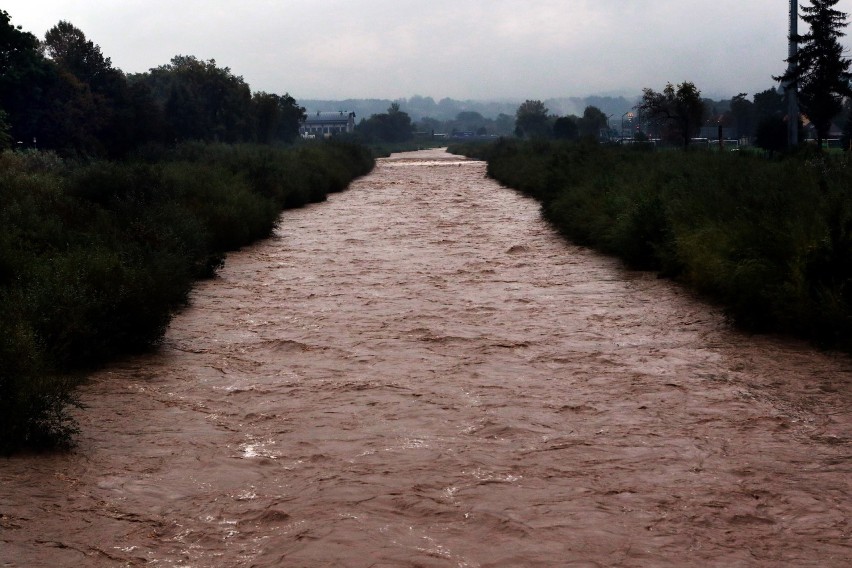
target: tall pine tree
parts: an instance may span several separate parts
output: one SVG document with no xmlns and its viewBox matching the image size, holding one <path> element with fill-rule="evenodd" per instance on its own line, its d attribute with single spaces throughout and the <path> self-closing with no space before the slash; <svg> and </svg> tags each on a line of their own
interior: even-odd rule
<svg viewBox="0 0 852 568">
<path fill-rule="evenodd" d="M 801 6 L 802 18 L 810 27 L 810 31 L 803 35 L 797 35 L 791 38 L 799 44 L 798 53 L 792 58 L 793 68 L 775 79 L 786 82 L 791 81 L 797 88 L 801 110 L 810 120 L 816 128 L 819 147 L 826 138 L 832 121 L 842 110 L 843 97 L 852 95 L 850 66 L 852 62 L 843 56 L 843 49 L 838 40 L 845 35 L 842 31 L 848 24 L 846 20 L 847 14 L 834 9 L 839 0 L 810 0 L 810 6 Z"/>
</svg>

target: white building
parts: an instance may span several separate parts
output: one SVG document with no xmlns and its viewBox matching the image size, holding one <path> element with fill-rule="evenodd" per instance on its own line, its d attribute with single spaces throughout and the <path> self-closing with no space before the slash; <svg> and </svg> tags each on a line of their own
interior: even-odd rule
<svg viewBox="0 0 852 568">
<path fill-rule="evenodd" d="M 354 132 L 355 126 L 355 112 L 348 112 L 340 111 L 338 112 L 317 112 L 308 116 L 300 127 L 300 134 L 302 138 L 327 138 L 336 134 L 349 133 Z"/>
</svg>

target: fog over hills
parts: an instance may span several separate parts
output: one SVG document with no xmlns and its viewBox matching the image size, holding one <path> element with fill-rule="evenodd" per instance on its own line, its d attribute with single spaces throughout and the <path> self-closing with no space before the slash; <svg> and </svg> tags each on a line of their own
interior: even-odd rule
<svg viewBox="0 0 852 568">
<path fill-rule="evenodd" d="M 444 98 L 437 101 L 431 97 L 415 95 L 409 98 L 395 99 L 347 99 L 341 100 L 301 99 L 297 101 L 310 114 L 323 111 L 340 111 L 355 112 L 358 120 L 377 114 L 384 113 L 393 102 L 399 103 L 402 111 L 408 113 L 415 122 L 425 117 L 444 121 L 453 119 L 461 112 L 477 112 L 486 118 L 495 119 L 502 113 L 514 117 L 516 110 L 523 100 L 458 100 L 450 98 Z M 631 110 L 638 101 L 638 96 L 633 101 L 625 97 L 591 96 L 587 97 L 568 97 L 547 99 L 543 101 L 550 113 L 558 116 L 581 115 L 586 106 L 593 105 L 609 116 L 618 117 Z"/>
</svg>

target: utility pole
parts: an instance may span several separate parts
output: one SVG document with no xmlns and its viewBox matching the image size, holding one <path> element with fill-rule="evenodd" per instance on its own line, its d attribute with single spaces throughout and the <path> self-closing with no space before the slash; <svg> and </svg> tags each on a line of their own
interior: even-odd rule
<svg viewBox="0 0 852 568">
<path fill-rule="evenodd" d="M 787 81 L 785 87 L 788 100 L 788 147 L 792 148 L 798 145 L 798 135 L 799 109 L 797 97 L 797 82 L 792 79 Z M 794 59 L 797 54 L 798 48 L 798 43 L 796 39 L 798 24 L 798 9 L 797 0 L 790 0 L 789 46 L 788 55 L 788 76 L 792 76 L 796 69 Z"/>
</svg>

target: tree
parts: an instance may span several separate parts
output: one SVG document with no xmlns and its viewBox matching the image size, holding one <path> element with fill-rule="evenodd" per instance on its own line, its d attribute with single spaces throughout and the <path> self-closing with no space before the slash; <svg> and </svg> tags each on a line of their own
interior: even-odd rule
<svg viewBox="0 0 852 568">
<path fill-rule="evenodd" d="M 786 111 L 786 106 L 784 97 L 777 89 L 771 88 L 755 94 L 753 98 L 755 120 L 758 122 L 768 117 L 777 116 L 783 117 Z"/>
<path fill-rule="evenodd" d="M 754 130 L 754 103 L 748 100 L 746 93 L 740 93 L 732 98 L 730 106 L 730 113 L 736 126 L 737 138 L 752 137 Z"/>
<path fill-rule="evenodd" d="M 402 111 L 398 102 L 393 102 L 386 113 L 374 114 L 368 119 L 362 120 L 357 127 L 357 132 L 367 141 L 387 142 L 391 143 L 409 141 L 413 136 L 413 128 L 409 114 Z"/>
<path fill-rule="evenodd" d="M 514 119 L 512 116 L 500 112 L 494 122 L 494 126 L 496 134 L 503 135 L 511 135 L 515 128 Z"/>
<path fill-rule="evenodd" d="M 787 146 L 788 141 L 787 138 L 788 129 L 784 119 L 778 116 L 767 116 L 759 121 L 756 128 L 755 139 L 755 145 L 771 153 L 783 151 Z"/>
<path fill-rule="evenodd" d="M 300 123 L 305 117 L 305 109 L 297 105 L 296 100 L 287 93 L 283 96 L 262 92 L 253 94 L 252 101 L 255 117 L 255 137 L 257 142 L 264 144 L 271 144 L 276 141 L 288 143 L 292 142 L 298 135 Z"/>
<path fill-rule="evenodd" d="M 833 9 L 839 0 L 810 0 L 810 7 L 802 6 L 802 19 L 810 25 L 810 31 L 803 35 L 799 34 L 790 39 L 799 45 L 797 54 L 787 60 L 793 66 L 781 76 L 773 78 L 793 85 L 798 90 L 800 108 L 816 127 L 818 147 L 822 148 L 822 142 L 827 136 L 833 118 L 841 112 L 843 96 L 852 96 L 850 85 L 852 60 L 843 57 L 843 49 L 838 40 L 845 35 L 841 30 L 849 24 L 845 21 L 847 14 Z"/>
<path fill-rule="evenodd" d="M 550 127 L 548 115 L 548 110 L 540 100 L 527 100 L 520 105 L 516 112 L 516 131 L 520 136 L 528 138 L 538 138 L 550 136 Z"/>
<path fill-rule="evenodd" d="M 460 111 L 457 115 L 453 124 L 453 129 L 460 131 L 477 131 L 484 127 L 486 120 L 479 112 L 473 111 Z"/>
<path fill-rule="evenodd" d="M 12 139 L 9 133 L 10 129 L 7 119 L 7 114 L 0 108 L 0 150 L 4 150 L 10 148 L 12 145 Z"/>
<path fill-rule="evenodd" d="M 6 112 L 10 134 L 15 141 L 31 140 L 39 135 L 38 126 L 47 108 L 54 101 L 47 95 L 48 85 L 56 79 L 56 68 L 39 51 L 39 40 L 34 34 L 22 31 L 21 26 L 12 25 L 8 12 L 0 10 L 0 106 Z"/>
<path fill-rule="evenodd" d="M 123 72 L 113 67 L 110 58 L 104 56 L 99 46 L 88 40 L 82 31 L 67 21 L 61 21 L 46 33 L 43 49 L 57 67 L 61 84 L 60 92 L 71 98 L 66 101 L 66 109 L 53 109 L 54 122 L 45 124 L 44 128 L 66 138 L 66 144 L 79 152 L 105 154 L 119 158 L 146 141 L 162 140 L 162 118 L 149 89 L 139 82 L 131 86 Z M 56 129 L 56 119 L 66 124 L 64 129 Z M 71 119 L 76 119 L 76 125 L 70 124 Z"/>
<path fill-rule="evenodd" d="M 96 93 L 110 93 L 117 88 L 117 83 L 123 82 L 123 74 L 112 67 L 110 58 L 104 57 L 99 46 L 88 40 L 83 32 L 67 21 L 61 21 L 45 34 L 44 46 L 45 54 L 62 69 L 72 74 L 78 79 L 89 86 Z"/>
<path fill-rule="evenodd" d="M 556 119 L 553 126 L 553 137 L 560 140 L 577 140 L 579 137 L 579 129 L 577 123 L 577 117 L 573 116 L 564 116 Z"/>
<path fill-rule="evenodd" d="M 600 109 L 594 106 L 587 106 L 584 111 L 583 116 L 576 122 L 579 130 L 579 135 L 584 138 L 598 140 L 600 137 L 601 130 L 606 129 L 608 125 L 608 118 Z"/>
<path fill-rule="evenodd" d="M 647 88 L 643 90 L 642 102 L 637 107 L 649 120 L 661 122 L 667 137 L 679 140 L 683 147 L 687 149 L 691 138 L 701 125 L 705 111 L 704 105 L 701 99 L 699 91 L 692 82 L 684 82 L 675 87 L 669 82 L 661 94 Z"/>
<path fill-rule="evenodd" d="M 227 67 L 219 68 L 214 60 L 202 61 L 193 56 L 179 56 L 173 58 L 170 63 L 151 70 L 143 79 L 163 108 L 167 122 L 172 130 L 173 137 L 179 140 L 190 140 L 219 141 L 232 143 L 250 140 L 254 135 L 252 96 L 251 90 L 241 76 L 235 76 Z"/>
<path fill-rule="evenodd" d="M 300 125 L 306 118 L 306 111 L 304 107 L 298 105 L 296 99 L 287 93 L 282 96 L 278 96 L 279 121 L 276 133 L 276 138 L 280 141 L 287 143 L 291 143 L 298 137 Z"/>
</svg>

